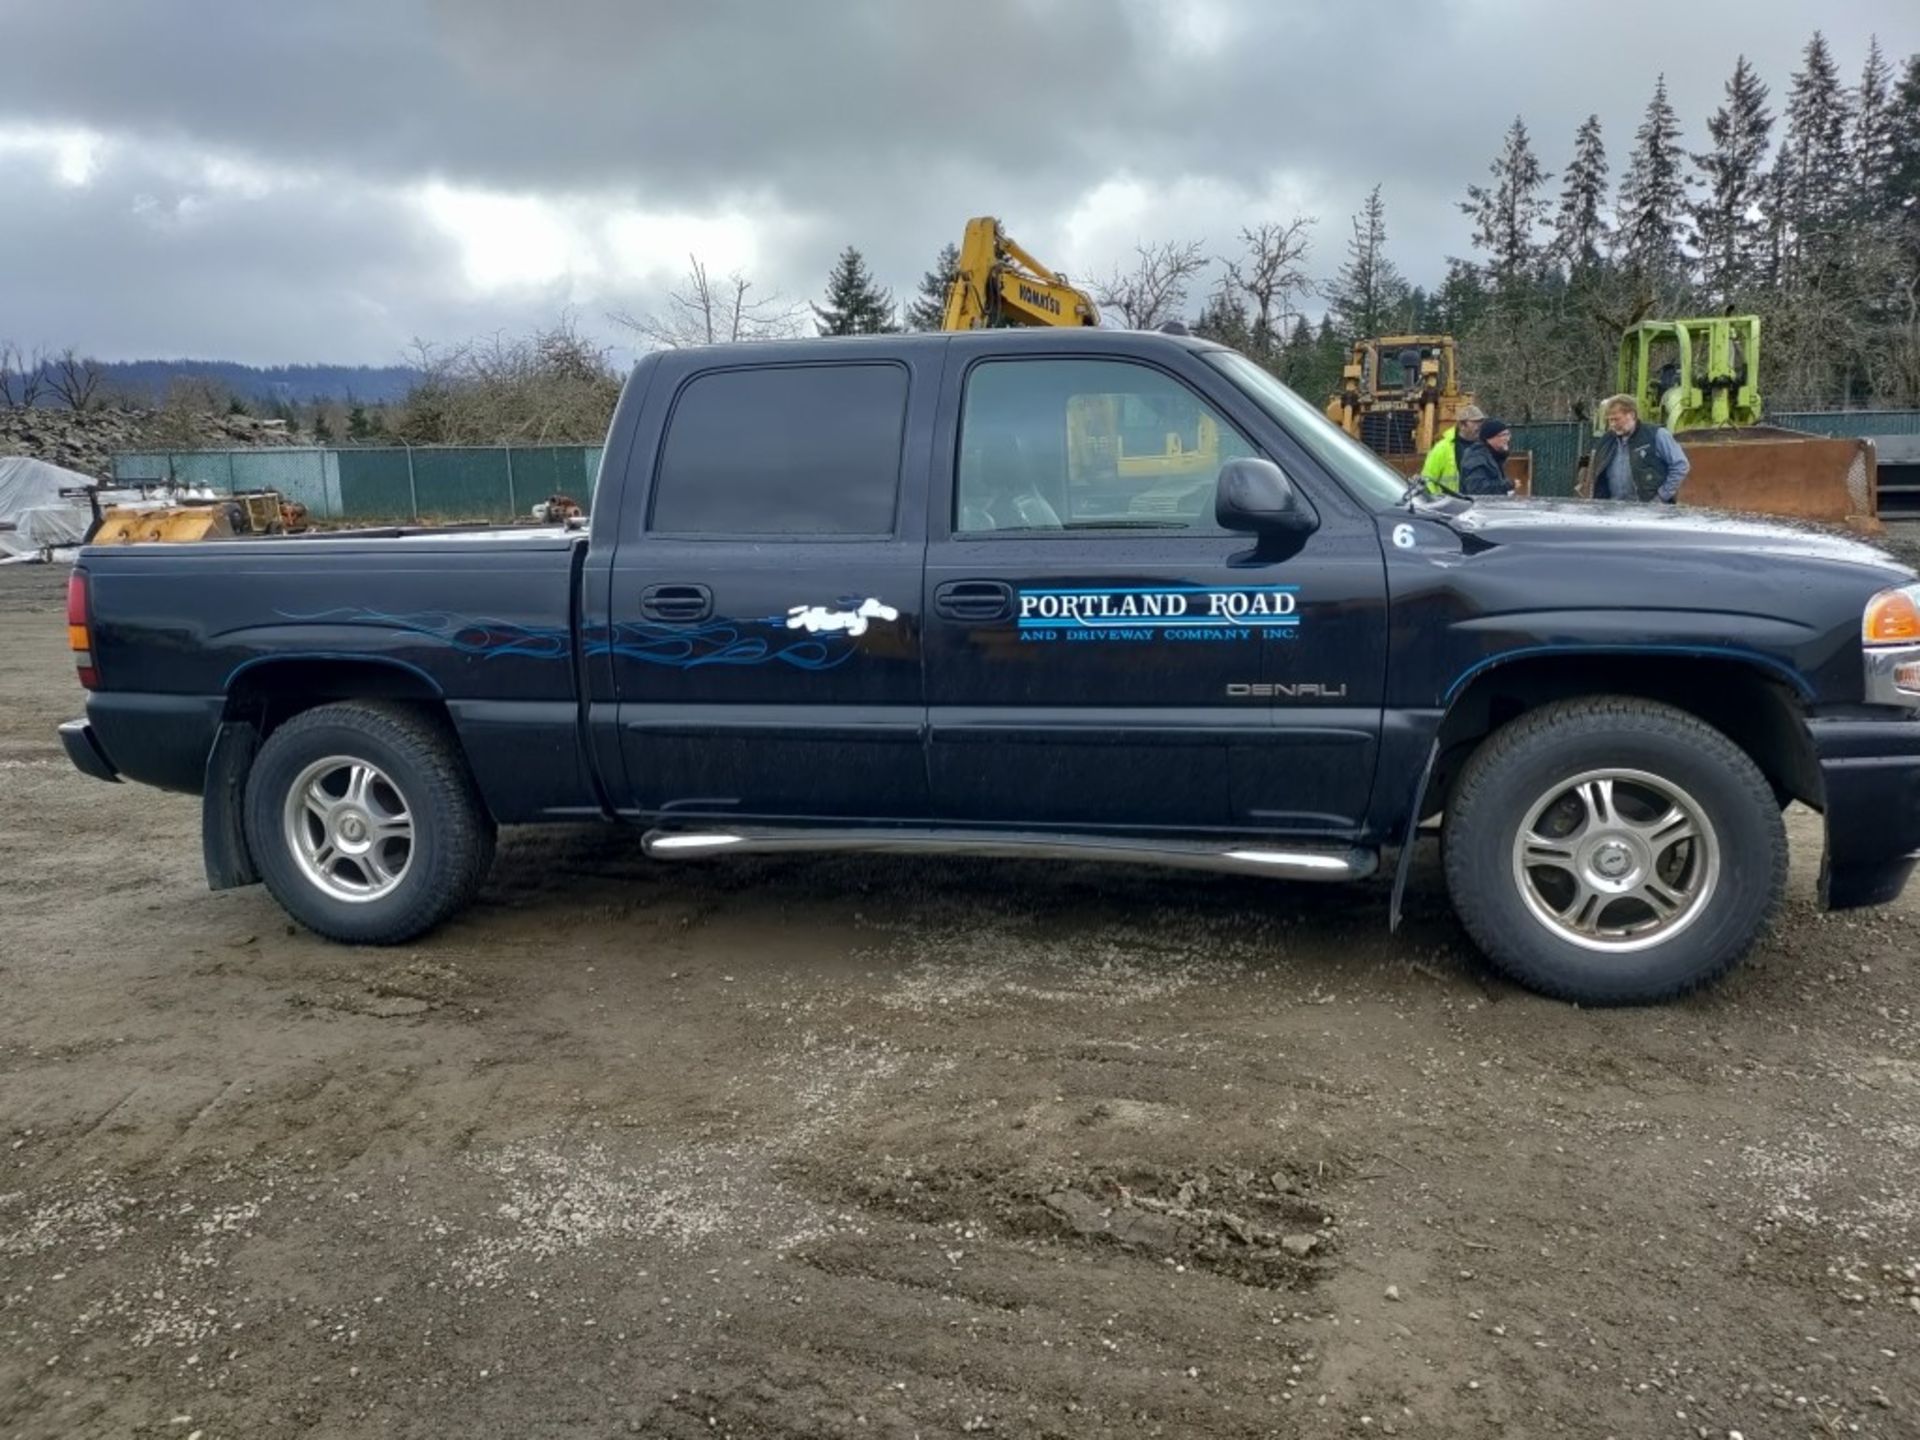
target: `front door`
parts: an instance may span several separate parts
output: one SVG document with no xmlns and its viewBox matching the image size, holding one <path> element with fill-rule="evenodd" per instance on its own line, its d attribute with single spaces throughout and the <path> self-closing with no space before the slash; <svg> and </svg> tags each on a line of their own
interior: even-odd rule
<svg viewBox="0 0 1920 1440">
<path fill-rule="evenodd" d="M 608 580 L 610 624 L 588 637 L 588 658 L 604 654 L 612 672 L 630 810 L 656 818 L 801 822 L 826 819 L 917 818 L 927 815 L 919 602 L 925 541 L 920 505 L 901 504 L 901 478 L 911 403 L 932 409 L 934 382 L 913 357 L 708 370 L 681 377 L 664 420 L 646 501 L 622 513 L 622 536 Z"/>
<path fill-rule="evenodd" d="M 984 358 L 953 377 L 945 412 L 955 419 L 950 492 L 931 519 L 926 592 L 930 772 L 936 813 L 946 820 L 1108 831 L 1242 830 L 1331 835 L 1359 828 L 1370 790 L 1378 735 L 1385 578 L 1373 529 L 1346 516 L 1287 549 L 1269 552 L 1213 524 L 1216 473 L 1227 459 L 1260 453 L 1246 434 L 1177 373 L 1146 362 L 1105 356 Z"/>
</svg>

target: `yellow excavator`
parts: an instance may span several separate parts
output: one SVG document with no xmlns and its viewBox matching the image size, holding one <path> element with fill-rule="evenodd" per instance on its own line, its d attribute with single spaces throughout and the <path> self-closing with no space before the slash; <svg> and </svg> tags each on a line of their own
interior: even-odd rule
<svg viewBox="0 0 1920 1440">
<path fill-rule="evenodd" d="M 995 217 L 976 217 L 966 224 L 956 275 L 949 286 L 942 330 L 951 331 L 1018 326 L 1099 326 L 1098 308 L 1089 293 L 1072 285 L 1063 273 L 1051 271 L 1009 236 Z"/>
<path fill-rule="evenodd" d="M 1219 428 L 1202 406 L 1157 406 L 1138 396 L 1089 394 L 1072 396 L 1067 409 L 1069 484 L 1079 484 L 1105 473 L 1146 483 L 1213 477 L 1220 465 Z M 956 274 L 949 286 L 942 327 L 946 331 L 1016 327 L 1098 327 L 1101 318 L 1093 296 L 1047 266 L 1007 234 L 997 217 L 985 216 L 967 221 Z M 1158 496 L 1142 494 L 1139 513 L 1154 513 Z"/>
</svg>

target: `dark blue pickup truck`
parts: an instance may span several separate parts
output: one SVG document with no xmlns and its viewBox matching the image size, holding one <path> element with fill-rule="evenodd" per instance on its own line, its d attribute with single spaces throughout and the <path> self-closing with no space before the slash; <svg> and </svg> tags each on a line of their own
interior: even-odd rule
<svg viewBox="0 0 1920 1440">
<path fill-rule="evenodd" d="M 293 917 L 343 942 L 393 943 L 421 934 L 469 901 L 487 872 L 498 824 L 605 819 L 636 823 L 661 861 L 769 851 L 941 851 L 1154 863 L 1326 882 L 1366 877 L 1396 850 L 1395 916 L 1414 835 L 1440 817 L 1454 906 L 1488 958 L 1522 983 L 1582 1003 L 1634 1003 L 1678 995 L 1727 971 L 1763 931 L 1786 879 L 1783 807 L 1796 799 L 1825 812 L 1822 900 L 1836 909 L 1892 900 L 1920 856 L 1920 590 L 1912 570 L 1858 541 L 1679 508 L 1426 498 L 1244 357 L 1183 336 L 1074 330 L 791 342 L 659 353 L 637 365 L 619 400 L 587 529 L 408 530 L 82 552 L 68 618 L 89 700 L 64 742 L 82 771 L 203 795 L 206 872 L 215 888 L 263 881 Z"/>
</svg>

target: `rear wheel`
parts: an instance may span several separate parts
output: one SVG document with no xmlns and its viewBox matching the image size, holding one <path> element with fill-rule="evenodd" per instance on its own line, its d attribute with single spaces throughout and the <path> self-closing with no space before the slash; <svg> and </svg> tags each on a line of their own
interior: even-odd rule
<svg viewBox="0 0 1920 1440">
<path fill-rule="evenodd" d="M 269 891 L 295 919 L 324 936 L 354 943 L 401 944 L 429 930 L 467 903 L 483 882 L 493 854 L 494 830 L 450 735 L 429 719 L 404 707 L 351 701 L 301 713 L 273 732 L 262 747 L 249 777 L 245 809 L 248 845 Z"/>
<path fill-rule="evenodd" d="M 1450 800 L 1445 826 L 1446 872 L 1456 911 L 1493 965 L 1534 990 L 1586 1004 L 1636 1004 L 1669 999 L 1709 983 L 1737 963 L 1762 932 L 1783 892 L 1787 861 L 1785 830 L 1774 792 L 1754 762 L 1722 733 L 1674 707 L 1621 697 L 1561 702 L 1529 713 L 1497 732 L 1470 759 Z"/>
</svg>

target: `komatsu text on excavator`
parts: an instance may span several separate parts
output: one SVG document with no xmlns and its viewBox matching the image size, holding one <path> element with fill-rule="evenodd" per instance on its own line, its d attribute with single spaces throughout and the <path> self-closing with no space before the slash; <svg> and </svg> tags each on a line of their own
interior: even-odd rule
<svg viewBox="0 0 1920 1440">
<path fill-rule="evenodd" d="M 949 287 L 942 329 L 948 331 L 1025 326 L 1099 326 L 1099 313 L 1092 296 L 1070 283 L 1065 275 L 1048 269 L 1006 234 L 995 217 L 978 217 L 967 222 L 956 275 Z"/>
</svg>

